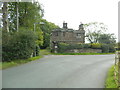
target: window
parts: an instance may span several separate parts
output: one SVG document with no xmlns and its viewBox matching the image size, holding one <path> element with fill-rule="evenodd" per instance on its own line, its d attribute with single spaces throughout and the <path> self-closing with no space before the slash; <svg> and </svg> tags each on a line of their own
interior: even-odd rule
<svg viewBox="0 0 120 90">
<path fill-rule="evenodd" d="M 77 36 L 80 36 L 82 34 L 78 33 L 77 32 Z"/>
<path fill-rule="evenodd" d="M 55 32 L 54 35 L 57 36 L 58 36 L 58 32 Z"/>
<path fill-rule="evenodd" d="M 77 33 L 76 38 L 81 38 L 81 34 L 79 33 Z"/>
<path fill-rule="evenodd" d="M 65 32 L 63 32 L 63 36 L 65 37 Z"/>
</svg>

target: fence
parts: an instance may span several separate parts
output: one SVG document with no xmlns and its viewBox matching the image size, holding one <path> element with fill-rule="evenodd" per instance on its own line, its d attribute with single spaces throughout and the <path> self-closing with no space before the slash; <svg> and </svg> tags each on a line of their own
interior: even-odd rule
<svg viewBox="0 0 120 90">
<path fill-rule="evenodd" d="M 114 72 L 114 76 L 115 82 L 117 85 L 119 89 L 120 90 L 120 51 L 117 51 L 115 55 L 115 59 Z"/>
</svg>

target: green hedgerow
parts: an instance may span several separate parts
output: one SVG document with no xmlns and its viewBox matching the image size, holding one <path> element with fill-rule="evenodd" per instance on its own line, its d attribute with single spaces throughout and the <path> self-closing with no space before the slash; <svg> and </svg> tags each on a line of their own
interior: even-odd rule
<svg viewBox="0 0 120 90">
<path fill-rule="evenodd" d="M 35 48 L 36 44 L 35 42 L 37 39 L 37 38 L 34 33 L 34 32 L 26 30 L 21 30 L 23 31 L 15 32 L 12 34 L 7 32 L 3 32 L 2 39 L 3 39 L 2 48 L 2 61 L 9 61 L 17 59 L 25 59 L 30 58 L 30 57 L 32 53 Z"/>
</svg>

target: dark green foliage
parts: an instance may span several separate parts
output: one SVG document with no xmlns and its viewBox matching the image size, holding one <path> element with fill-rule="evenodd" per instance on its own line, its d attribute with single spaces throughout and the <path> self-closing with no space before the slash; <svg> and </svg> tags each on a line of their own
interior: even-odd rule
<svg viewBox="0 0 120 90">
<path fill-rule="evenodd" d="M 112 53 L 116 51 L 114 46 L 113 45 L 109 45 L 109 52 Z"/>
<path fill-rule="evenodd" d="M 84 48 L 90 48 L 91 46 L 91 44 L 83 44 Z"/>
<path fill-rule="evenodd" d="M 41 28 L 43 32 L 43 36 L 44 38 L 43 42 L 44 40 L 43 44 L 44 45 L 40 47 L 43 49 L 44 49 L 50 46 L 50 43 L 51 31 L 56 28 L 60 28 L 58 26 L 53 23 L 49 22 L 44 19 L 43 19 L 42 23 L 43 21 L 44 23 L 43 27 L 42 25 Z"/>
<path fill-rule="evenodd" d="M 109 53 L 109 45 L 105 44 L 103 44 L 102 47 L 102 53 Z"/>
<path fill-rule="evenodd" d="M 58 43 L 58 51 L 59 53 L 63 53 L 68 50 L 77 49 L 85 49 L 89 48 L 96 49 L 102 49 L 102 53 L 111 53 L 115 52 L 115 50 L 114 45 L 110 44 L 112 45 L 104 44 L 97 43 L 87 44 L 70 44 L 62 43 Z"/>
<path fill-rule="evenodd" d="M 84 45 L 82 44 L 70 44 L 69 47 L 69 49 L 80 49 L 84 48 Z"/>
<path fill-rule="evenodd" d="M 42 24 L 38 24 L 42 22 L 41 20 L 44 14 L 44 11 L 41 6 L 39 2 L 33 1 L 35 2 L 18 2 L 20 3 L 14 2 L 9 2 L 8 4 L 8 8 L 9 14 L 8 12 L 9 16 L 9 26 L 10 32 L 16 32 L 17 24 L 17 13 L 16 9 L 17 11 L 17 5 L 18 7 L 18 15 L 19 21 L 18 19 L 19 23 L 19 30 L 21 33 L 21 30 L 29 30 L 33 31 L 35 27 L 36 36 L 38 36 L 38 39 L 36 40 L 36 44 L 40 45 L 38 46 L 43 45 L 43 33 L 40 27 L 41 25 Z"/>
<path fill-rule="evenodd" d="M 44 19 L 42 19 L 41 22 L 45 22 L 43 23 L 45 24 L 40 26 L 43 33 L 43 46 L 40 47 L 43 49 L 44 49 L 50 46 L 50 39 L 51 33 L 53 29 L 59 28 L 59 26 L 58 26 L 53 23 L 49 22 Z"/>
<path fill-rule="evenodd" d="M 3 39 L 2 48 L 3 52 L 2 53 L 2 60 L 5 61 L 9 61 L 17 59 L 25 59 L 30 58 L 30 57 L 32 53 L 35 48 L 36 44 L 35 42 L 37 38 L 33 32 L 31 31 L 26 31 L 24 30 L 20 32 L 16 32 L 13 34 L 5 32 L 3 32 L 2 39 Z"/>
<path fill-rule="evenodd" d="M 33 2 L 18 2 L 20 3 L 14 2 L 9 2 L 8 4 L 9 18 L 10 23 L 9 21 L 10 26 L 9 24 L 10 31 L 16 31 L 16 28 L 17 24 L 16 26 L 17 16 L 17 10 L 16 12 L 17 9 L 16 9 L 18 5 L 18 9 L 20 9 L 18 10 L 19 18 L 19 28 L 22 27 L 26 27 L 24 28 L 31 30 L 29 29 L 33 30 L 33 24 L 41 21 L 39 20 L 42 18 L 44 10 L 42 9 L 40 4 L 37 2 L 31 3 Z"/>
<path fill-rule="evenodd" d="M 69 45 L 70 44 L 63 43 L 59 43 L 58 46 L 58 52 L 62 53 L 66 50 L 68 49 Z"/>
<path fill-rule="evenodd" d="M 109 44 L 115 44 L 116 43 L 116 39 L 114 34 L 101 34 L 98 39 L 99 44 L 100 43 Z"/>
<path fill-rule="evenodd" d="M 116 43 L 116 49 L 117 51 L 120 50 L 120 42 Z"/>
<path fill-rule="evenodd" d="M 67 50 L 74 49 L 80 49 L 85 48 L 89 48 L 91 46 L 88 44 L 89 45 L 85 44 L 69 44 L 63 43 L 59 43 L 58 46 L 58 52 L 62 53 Z"/>
</svg>

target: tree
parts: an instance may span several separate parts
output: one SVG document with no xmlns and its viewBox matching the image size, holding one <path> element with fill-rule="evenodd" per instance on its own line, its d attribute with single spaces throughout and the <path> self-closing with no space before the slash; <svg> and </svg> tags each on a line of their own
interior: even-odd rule
<svg viewBox="0 0 120 90">
<path fill-rule="evenodd" d="M 104 33 L 107 29 L 107 26 L 103 23 L 96 22 L 92 22 L 90 23 L 84 24 L 84 26 L 86 33 L 87 40 L 91 43 L 98 43 L 98 39 L 100 35 Z"/>
<path fill-rule="evenodd" d="M 1 28 L 5 31 L 9 32 L 8 23 L 8 2 L 3 2 L 3 6 L 2 11 L 3 15 L 2 16 L 3 20 L 2 18 L 3 24 L 3 28 Z"/>
<path fill-rule="evenodd" d="M 100 43 L 109 44 L 115 44 L 116 43 L 116 39 L 114 35 L 115 34 L 101 34 L 98 39 L 99 44 Z"/>
<path fill-rule="evenodd" d="M 43 46 L 40 47 L 44 49 L 50 46 L 50 39 L 51 33 L 53 29 L 59 28 L 59 26 L 58 26 L 53 23 L 46 21 L 48 20 L 43 19 L 40 21 L 44 22 L 44 25 L 41 25 L 41 28 L 43 32 L 43 38 L 44 36 L 43 42 L 44 40 L 43 45 Z"/>
<path fill-rule="evenodd" d="M 30 2 L 18 2 L 20 3 L 14 2 L 10 2 L 9 5 L 9 13 L 10 29 L 11 32 L 15 32 L 17 29 L 17 21 L 16 23 L 17 19 L 17 13 L 16 15 L 17 9 L 16 10 L 17 6 L 19 8 L 18 12 L 19 18 L 19 28 L 20 32 L 23 30 L 32 30 L 33 32 L 34 28 L 34 23 L 36 23 L 41 22 L 41 18 L 42 18 L 44 14 L 43 15 L 44 11 L 41 7 L 41 5 L 37 2 L 32 2 L 34 3 Z M 40 25 L 36 25 L 36 34 L 38 38 L 38 40 L 36 42 L 37 45 L 42 45 L 43 43 L 43 33 L 41 29 L 40 30 Z"/>
<path fill-rule="evenodd" d="M 17 27 L 15 26 L 17 26 L 16 23 L 17 16 L 16 13 L 17 12 L 16 9 L 18 5 L 19 11 L 18 10 L 19 19 L 19 27 L 21 28 L 25 27 L 24 28 L 31 30 L 33 30 L 34 24 L 34 23 L 39 22 L 40 22 L 40 21 L 44 14 L 43 15 L 44 10 L 43 10 L 38 2 L 32 2 L 34 3 L 30 2 L 18 2 L 20 3 L 14 2 L 10 2 L 9 5 L 9 10 L 8 8 L 9 12 L 9 16 L 10 24 L 10 29 L 11 31 L 15 31 Z"/>
</svg>

